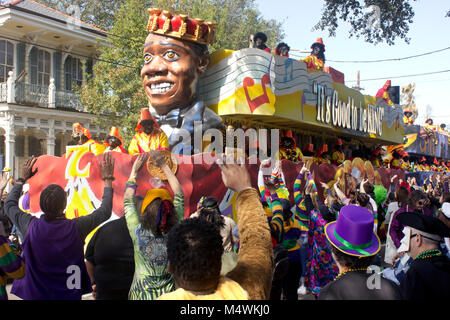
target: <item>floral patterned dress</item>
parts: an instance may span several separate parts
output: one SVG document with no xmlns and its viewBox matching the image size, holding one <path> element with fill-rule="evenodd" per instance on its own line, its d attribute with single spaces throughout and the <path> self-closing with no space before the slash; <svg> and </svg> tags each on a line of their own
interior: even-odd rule
<svg viewBox="0 0 450 320">
<path fill-rule="evenodd" d="M 304 200 L 301 191 L 301 185 L 302 175 L 299 174 L 294 183 L 294 197 L 296 204 L 295 210 L 297 216 L 302 222 L 307 235 L 307 259 L 305 275 L 305 285 L 310 292 L 316 296 L 318 296 L 321 288 L 333 280 L 338 275 L 339 270 L 331 254 L 331 250 L 327 241 L 324 230 L 326 223 L 321 214 L 314 209 L 311 198 L 307 195 Z"/>
<path fill-rule="evenodd" d="M 308 235 L 307 261 L 305 279 L 305 285 L 315 296 L 319 296 L 320 289 L 333 280 L 338 275 L 339 270 L 331 254 L 331 250 L 328 244 L 324 231 L 324 226 L 326 225 L 326 221 L 322 217 L 316 210 L 312 210 L 310 214 L 310 219 Z"/>
</svg>

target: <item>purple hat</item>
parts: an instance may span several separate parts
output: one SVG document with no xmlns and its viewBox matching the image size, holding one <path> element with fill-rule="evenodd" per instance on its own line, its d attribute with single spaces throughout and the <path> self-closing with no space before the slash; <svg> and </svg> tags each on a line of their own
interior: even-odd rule
<svg viewBox="0 0 450 320">
<path fill-rule="evenodd" d="M 335 247 L 346 254 L 361 257 L 366 257 L 374 255 L 381 249 L 380 240 L 373 230 L 374 226 L 374 218 L 372 213 L 366 209 L 355 205 L 346 205 L 340 211 L 337 221 L 329 223 L 325 226 L 325 234 L 330 243 Z"/>
</svg>

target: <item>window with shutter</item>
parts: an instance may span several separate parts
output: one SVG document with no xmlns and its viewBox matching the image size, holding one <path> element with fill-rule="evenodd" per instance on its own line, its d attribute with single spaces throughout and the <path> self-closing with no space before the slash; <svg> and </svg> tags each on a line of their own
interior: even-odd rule
<svg viewBox="0 0 450 320">
<path fill-rule="evenodd" d="M 40 50 L 35 47 L 33 47 L 30 52 L 29 60 L 30 68 L 30 83 L 42 86 L 48 86 L 50 82 L 50 73 L 51 69 L 50 65 L 51 61 L 50 53 L 44 50 Z"/>
<path fill-rule="evenodd" d="M 10 42 L 5 40 L 0 40 L 0 83 L 2 82 L 6 82 L 8 75 L 9 71 L 12 71 L 14 67 L 14 47 L 13 43 Z"/>
<path fill-rule="evenodd" d="M 61 90 L 61 82 L 62 62 L 62 54 L 59 52 L 55 52 L 53 58 L 53 76 L 55 80 L 55 84 L 56 90 Z"/>
<path fill-rule="evenodd" d="M 80 59 L 69 56 L 66 60 L 64 65 L 65 83 L 65 90 L 73 90 L 73 86 L 81 86 L 83 78 L 83 74 L 82 65 Z"/>
</svg>

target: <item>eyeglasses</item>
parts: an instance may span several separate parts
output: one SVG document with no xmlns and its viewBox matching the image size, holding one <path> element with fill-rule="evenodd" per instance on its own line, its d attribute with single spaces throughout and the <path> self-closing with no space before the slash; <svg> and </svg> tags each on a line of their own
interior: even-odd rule
<svg viewBox="0 0 450 320">
<path fill-rule="evenodd" d="M 415 235 L 411 235 L 410 238 L 411 239 L 418 235 L 419 234 L 413 234 Z"/>
</svg>

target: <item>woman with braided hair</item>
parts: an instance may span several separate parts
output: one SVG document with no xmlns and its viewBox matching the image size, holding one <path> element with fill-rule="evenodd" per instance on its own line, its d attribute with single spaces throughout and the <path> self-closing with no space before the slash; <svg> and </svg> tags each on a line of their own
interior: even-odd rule
<svg viewBox="0 0 450 320">
<path fill-rule="evenodd" d="M 134 246 L 135 270 L 134 277 L 129 294 L 129 300 L 155 300 L 161 295 L 174 290 L 174 283 L 172 275 L 168 272 L 168 263 L 166 242 L 168 233 L 178 222 L 184 218 L 184 196 L 182 187 L 159 151 L 154 150 L 147 153 L 141 153 L 134 162 L 129 179 L 126 184 L 124 198 L 124 206 L 126 222 Z M 144 198 L 135 195 L 137 187 L 136 176 L 147 161 L 149 154 L 155 166 L 159 166 L 166 176 L 174 194 L 173 199 L 167 189 L 152 189 L 147 191 Z"/>
</svg>

